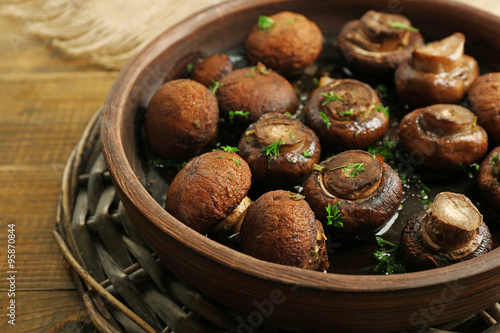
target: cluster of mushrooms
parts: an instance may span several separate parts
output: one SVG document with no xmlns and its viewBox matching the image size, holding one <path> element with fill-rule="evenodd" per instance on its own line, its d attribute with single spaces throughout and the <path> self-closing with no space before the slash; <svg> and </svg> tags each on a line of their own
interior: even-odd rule
<svg viewBox="0 0 500 333">
<path fill-rule="evenodd" d="M 324 38 L 318 26 L 300 13 L 281 12 L 270 16 L 260 16 L 246 39 L 245 50 L 250 67 L 236 68 L 226 54 L 210 55 L 195 65 L 190 77 L 167 82 L 153 96 L 145 116 L 145 130 L 147 141 L 156 154 L 167 160 L 188 161 L 171 182 L 166 196 L 165 209 L 178 220 L 202 234 L 213 234 L 222 239 L 237 239 L 237 248 L 258 259 L 306 269 L 325 270 L 329 267 L 325 229 L 332 239 L 344 242 L 359 242 L 371 238 L 391 220 L 401 205 L 404 191 L 399 175 L 380 155 L 369 153 L 366 148 L 382 139 L 390 126 L 389 109 L 382 104 L 376 91 L 368 84 L 352 78 L 342 79 L 323 76 L 305 102 L 300 101 L 290 80 L 311 67 L 322 52 Z M 408 105 L 416 108 L 400 119 L 398 134 L 400 146 L 409 154 L 417 152 L 423 156 L 421 167 L 439 172 L 459 166 L 482 162 L 477 180 L 480 191 L 492 205 L 500 205 L 499 163 L 500 147 L 494 149 L 484 158 L 493 143 L 500 144 L 500 73 L 491 73 L 480 76 L 477 61 L 464 53 L 465 35 L 458 33 L 428 44 L 405 16 L 368 10 L 360 19 L 347 22 L 337 36 L 338 47 L 352 71 L 385 77 L 393 76 L 398 95 Z M 480 255 L 492 249 L 492 237 L 477 207 L 463 194 L 444 192 L 438 194 L 431 205 L 408 220 L 400 238 L 400 248 L 405 259 L 415 267 L 424 269 L 444 266 Z M 221 145 L 219 135 L 221 123 L 230 124 L 239 137 L 237 147 Z M 459 105 L 467 95 L 472 110 Z M 336 153 L 327 157 L 321 147 Z M 288 190 L 298 184 L 298 191 Z M 251 191 L 257 187 L 266 191 Z"/>
</svg>

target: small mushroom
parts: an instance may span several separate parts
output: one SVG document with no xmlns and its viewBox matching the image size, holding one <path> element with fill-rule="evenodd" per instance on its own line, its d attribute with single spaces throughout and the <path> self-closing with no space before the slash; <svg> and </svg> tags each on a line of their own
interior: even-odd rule
<svg viewBox="0 0 500 333">
<path fill-rule="evenodd" d="M 313 270 L 325 270 L 329 267 L 326 249 L 326 238 L 321 223 L 316 220 L 313 212 L 303 197 L 297 194 L 281 190 L 268 192 L 259 197 L 249 208 L 241 226 L 241 251 L 256 258 L 267 261 L 290 266 Z"/>
<path fill-rule="evenodd" d="M 223 54 L 215 54 L 205 59 L 194 67 L 192 74 L 192 79 L 203 84 L 208 87 L 213 86 L 215 82 L 217 82 L 221 80 L 228 74 L 233 70 L 233 63 L 229 59 L 227 55 Z"/>
<path fill-rule="evenodd" d="M 438 194 L 430 207 L 426 210 L 418 213 L 408 220 L 401 236 L 400 247 L 406 260 L 412 264 L 416 269 L 420 269 L 441 267 L 482 255 L 492 249 L 492 238 L 480 212 L 468 198 L 461 194 L 447 192 L 443 192 Z"/>
<path fill-rule="evenodd" d="M 267 185 L 288 186 L 301 180 L 311 172 L 313 165 L 319 162 L 321 150 L 319 140 L 313 131 L 298 120 L 286 115 L 278 113 L 269 113 L 262 116 L 257 122 L 250 125 L 241 137 L 238 147 L 240 156 L 244 158 L 250 166 L 252 170 L 254 182 Z"/>
<path fill-rule="evenodd" d="M 496 147 L 491 151 L 481 164 L 477 178 L 477 183 L 479 191 L 484 199 L 491 205 L 495 208 L 500 207 L 500 178 L 499 169 L 500 165 L 499 161 L 500 151 L 500 147 Z"/>
<path fill-rule="evenodd" d="M 382 105 L 375 91 L 369 85 L 353 79 L 339 79 L 328 83 L 313 93 L 306 106 L 306 124 L 314 130 L 322 142 L 337 149 L 354 149 L 367 147 L 381 138 L 386 131 L 389 125 L 388 109 Z"/>
<path fill-rule="evenodd" d="M 500 72 L 485 74 L 477 78 L 471 86 L 468 92 L 468 96 L 472 111 L 477 115 L 479 124 L 485 129 L 489 137 L 496 145 L 500 145 Z"/>
<path fill-rule="evenodd" d="M 347 61 L 350 68 L 364 73 L 381 75 L 386 74 L 392 74 L 399 64 L 406 60 L 411 58 L 412 51 L 424 43 L 423 38 L 417 29 L 413 28 L 409 19 L 404 16 L 395 14 L 384 13 L 371 10 L 365 13 L 360 20 L 355 20 L 347 22 L 341 30 L 338 36 L 338 43 L 339 47 Z"/>
<path fill-rule="evenodd" d="M 235 124 L 247 126 L 252 123 L 258 120 L 263 114 L 272 112 L 283 113 L 288 112 L 294 114 L 299 105 L 299 100 L 292 85 L 284 77 L 273 71 L 268 69 L 263 64 L 258 64 L 257 66 L 244 68 L 235 70 L 226 76 L 223 84 L 220 85 L 216 93 L 219 104 L 221 115 Z"/>
<path fill-rule="evenodd" d="M 149 104 L 145 117 L 145 130 L 148 141 L 153 150 L 166 159 L 181 161 L 198 154 L 208 145 L 215 142 L 217 137 L 219 117 L 217 100 L 207 87 L 195 81 L 187 79 L 178 79 L 166 83 L 157 90 Z"/>
<path fill-rule="evenodd" d="M 301 72 L 317 58 L 321 52 L 323 47 L 323 36 L 318 26 L 301 14 L 285 11 L 269 16 L 260 16 L 258 22 L 252 29 L 245 42 L 245 49 L 247 57 L 251 63 L 255 64 L 260 62 L 284 75 L 297 74 Z"/>
<path fill-rule="evenodd" d="M 476 123 L 476 118 L 471 111 L 461 106 L 452 104 L 439 104 L 415 110 L 404 116 L 400 123 L 399 134 L 401 145 L 416 163 L 432 169 L 447 169 L 462 165 L 467 166 L 481 159 L 487 151 L 488 143 L 488 138 L 484 129 Z"/>
<path fill-rule="evenodd" d="M 459 103 L 463 98 L 469 87 L 479 74 L 479 68 L 475 59 L 467 55 L 464 55 L 465 36 L 460 33 L 454 33 L 453 35 L 438 41 L 417 48 L 413 53 L 413 58 L 401 63 L 396 70 L 395 75 L 396 90 L 401 98 L 411 104 L 416 105 L 426 105 L 444 103 Z"/>
<path fill-rule="evenodd" d="M 251 183 L 251 172 L 247 163 L 237 154 L 220 150 L 205 153 L 192 159 L 180 170 L 171 183 L 166 196 L 165 209 L 176 218 L 193 229 L 203 234 L 214 231 L 222 235 L 230 236 L 238 233 L 244 215 L 251 202 L 247 196 Z"/>
<path fill-rule="evenodd" d="M 306 180 L 304 184 L 303 194 L 318 219 L 325 225 L 333 225 L 338 227 L 332 229 L 332 236 L 341 239 L 354 238 L 363 239 L 371 236 L 384 226 L 395 213 L 401 202 L 403 193 L 400 179 L 396 172 L 380 157 L 361 150 L 349 150 L 336 155 L 317 165 L 312 173 Z"/>
</svg>

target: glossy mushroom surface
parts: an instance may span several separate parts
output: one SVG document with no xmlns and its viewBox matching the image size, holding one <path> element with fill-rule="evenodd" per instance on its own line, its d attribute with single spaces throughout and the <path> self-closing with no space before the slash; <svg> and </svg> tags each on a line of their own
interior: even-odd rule
<svg viewBox="0 0 500 333">
<path fill-rule="evenodd" d="M 500 206 L 500 178 L 499 169 L 500 165 L 499 161 L 500 155 L 500 147 L 497 147 L 492 150 L 482 162 L 480 166 L 479 172 L 477 178 L 477 184 L 479 191 L 482 196 L 493 208 L 498 209 Z"/>
<path fill-rule="evenodd" d="M 283 113 L 288 112 L 294 114 L 299 105 L 299 101 L 296 93 L 291 83 L 279 74 L 260 64 L 259 65 L 235 70 L 226 76 L 223 83 L 219 87 L 216 93 L 219 104 L 221 115 L 227 119 L 234 119 L 234 124 L 247 126 L 252 123 L 258 120 L 263 114 L 272 112 Z M 236 112 L 237 115 L 233 118 L 230 116 Z"/>
<path fill-rule="evenodd" d="M 310 173 L 314 164 L 319 163 L 321 151 L 319 140 L 313 131 L 298 120 L 287 115 L 276 113 L 269 113 L 264 115 L 255 123 L 250 125 L 241 137 L 238 147 L 240 156 L 244 158 L 250 166 L 253 174 L 254 182 L 267 185 L 286 186 L 297 183 Z"/>
<path fill-rule="evenodd" d="M 198 232 L 204 234 L 218 228 L 221 233 L 238 233 L 239 224 L 250 202 L 246 197 L 251 185 L 251 172 L 247 163 L 238 154 L 222 151 L 213 151 L 198 156 L 192 159 L 180 170 L 171 183 L 166 196 L 165 209 L 177 219 Z M 231 215 L 235 209 L 238 216 Z M 228 217 L 232 220 L 231 224 L 226 220 Z"/>
<path fill-rule="evenodd" d="M 406 60 L 411 58 L 412 51 L 418 47 L 424 44 L 423 38 L 417 29 L 413 28 L 409 19 L 402 15 L 385 13 L 371 10 L 365 13 L 360 20 L 355 20 L 347 22 L 341 30 L 338 36 L 338 45 L 346 60 L 349 67 L 353 70 L 369 74 L 377 74 L 381 75 L 392 74 L 399 64 Z"/>
<path fill-rule="evenodd" d="M 251 63 L 255 64 L 260 62 L 284 75 L 297 74 L 301 72 L 317 58 L 321 52 L 323 47 L 323 36 L 321 31 L 317 25 L 302 14 L 286 11 L 269 16 L 260 16 L 258 23 L 254 25 L 245 42 L 245 49 L 247 57 Z"/>
<path fill-rule="evenodd" d="M 476 79 L 469 89 L 468 94 L 469 101 L 472 111 L 478 116 L 478 122 L 486 131 L 489 137 L 496 145 L 500 145 L 500 72 L 495 72 L 482 75 Z"/>
<path fill-rule="evenodd" d="M 192 79 L 203 84 L 208 87 L 212 87 L 215 83 L 221 80 L 228 74 L 233 70 L 233 63 L 229 59 L 227 55 L 223 54 L 215 54 L 211 56 L 204 59 L 194 67 L 192 74 Z"/>
<path fill-rule="evenodd" d="M 328 83 L 313 93 L 306 106 L 306 124 L 315 131 L 321 141 L 338 150 L 364 148 L 380 139 L 386 131 L 389 125 L 388 109 L 382 105 L 375 91 L 368 85 L 355 79 L 338 79 Z"/>
<path fill-rule="evenodd" d="M 413 53 L 413 58 L 401 63 L 398 67 L 395 73 L 395 80 L 397 92 L 402 99 L 413 105 L 425 105 L 445 103 L 459 103 L 473 82 L 479 76 L 479 67 L 475 59 L 469 56 L 464 54 L 465 36 L 459 32 L 454 34 L 444 39 L 427 44 L 416 49 Z"/>
<path fill-rule="evenodd" d="M 157 90 L 149 104 L 145 117 L 145 130 L 148 141 L 153 150 L 165 159 L 182 161 L 198 154 L 208 145 L 215 142 L 217 138 L 219 117 L 217 100 L 207 87 L 195 81 L 187 79 L 180 79 L 167 82 Z"/>
<path fill-rule="evenodd" d="M 401 236 L 400 247 L 406 260 L 412 264 L 416 269 L 424 269 L 441 267 L 482 255 L 492 249 L 492 238 L 480 212 L 468 198 L 461 194 L 446 192 L 442 192 L 437 195 L 430 208 L 417 214 L 411 218 L 406 225 Z"/>
<path fill-rule="evenodd" d="M 469 110 L 461 106 L 452 104 L 438 104 L 423 108 L 416 109 L 404 116 L 400 123 L 399 130 L 400 143 L 413 160 L 415 165 L 421 165 L 433 169 L 447 169 L 462 165 L 467 166 L 481 159 L 486 153 L 488 146 L 488 138 L 484 129 L 476 123 L 475 115 Z"/>
<path fill-rule="evenodd" d="M 336 155 L 318 165 L 304 183 L 303 194 L 320 221 L 325 225 L 332 224 L 330 208 L 335 207 L 340 213 L 338 221 L 343 225 L 333 229 L 332 235 L 337 238 L 365 238 L 371 236 L 386 224 L 395 213 L 401 202 L 403 193 L 401 182 L 399 177 L 395 171 L 379 157 L 361 150 L 349 150 Z"/>
<path fill-rule="evenodd" d="M 315 215 L 303 197 L 297 194 L 281 190 L 264 193 L 249 208 L 241 226 L 241 248 L 242 252 L 259 259 L 285 265 L 314 270 L 323 270 L 329 267 L 325 244 L 326 238 L 321 223 L 315 219 Z"/>
</svg>

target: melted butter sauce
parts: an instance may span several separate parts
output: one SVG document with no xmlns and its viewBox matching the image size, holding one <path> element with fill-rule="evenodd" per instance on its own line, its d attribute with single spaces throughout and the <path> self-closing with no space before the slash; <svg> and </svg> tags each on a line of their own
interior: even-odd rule
<svg viewBox="0 0 500 333">
<path fill-rule="evenodd" d="M 295 117 L 303 121 L 303 113 L 309 94 L 313 90 L 318 79 L 328 73 L 331 78 L 352 78 L 367 83 L 375 89 L 383 105 L 390 108 L 390 127 L 377 146 L 390 145 L 385 161 L 398 172 L 402 181 L 404 193 L 401 205 L 394 216 L 376 235 L 388 241 L 399 242 L 401 232 L 408 219 L 418 212 L 427 208 L 429 204 L 438 193 L 445 191 L 461 193 L 469 197 L 483 215 L 484 219 L 492 234 L 495 248 L 500 246 L 500 213 L 485 203 L 478 194 L 476 185 L 477 165 L 438 172 L 427 170 L 420 167 L 421 161 L 417 155 L 409 155 L 399 147 L 397 133 L 400 119 L 413 109 L 398 98 L 392 78 L 382 79 L 355 73 L 349 70 L 345 61 L 334 44 L 334 39 L 327 39 L 322 55 L 310 70 L 300 76 L 288 78 L 296 88 L 301 104 Z M 378 263 L 372 254 L 379 249 L 374 237 L 370 240 L 337 242 L 331 237 L 332 227 L 326 226 L 325 231 L 328 238 L 327 247 L 330 264 L 329 272 L 348 274 L 374 274 L 374 267 Z M 169 183 L 182 165 L 162 160 L 149 149 L 142 126 L 145 110 L 138 110 L 138 151 L 142 152 L 143 167 L 146 177 L 146 188 L 159 204 L 163 207 Z M 244 129 L 235 127 L 223 120 L 219 129 L 219 141 L 216 146 L 236 146 Z M 242 47 L 226 53 L 237 68 L 248 66 Z M 253 200 L 270 189 L 253 187 L 247 195 Z M 212 235 L 207 235 L 234 248 L 238 247 L 237 239 L 233 236 L 229 241 L 218 239 Z M 335 153 L 323 148 L 321 162 Z M 301 185 L 283 189 L 301 193 Z M 461 105 L 470 109 L 465 99 Z"/>
</svg>

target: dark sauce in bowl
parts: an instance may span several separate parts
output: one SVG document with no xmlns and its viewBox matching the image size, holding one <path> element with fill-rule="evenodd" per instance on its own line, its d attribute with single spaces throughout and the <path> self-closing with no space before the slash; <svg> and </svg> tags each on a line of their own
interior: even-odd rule
<svg viewBox="0 0 500 333">
<path fill-rule="evenodd" d="M 326 38 L 324 49 L 318 60 L 303 75 L 286 78 L 295 86 L 301 103 L 296 118 L 303 120 L 303 110 L 309 94 L 316 86 L 318 79 L 326 74 L 333 78 L 352 78 L 367 83 L 375 89 L 383 105 L 390 108 L 390 127 L 382 139 L 369 148 L 369 152 L 376 152 L 385 156 L 385 160 L 400 176 L 404 191 L 402 204 L 387 225 L 375 235 L 388 241 L 397 243 L 407 220 L 418 212 L 427 208 L 437 194 L 444 191 L 461 193 L 469 197 L 483 215 L 485 221 L 491 231 L 495 249 L 500 245 L 500 214 L 482 200 L 477 190 L 476 181 L 478 164 L 440 172 L 430 171 L 420 166 L 422 162 L 418 154 L 408 154 L 400 148 L 397 134 L 400 119 L 413 109 L 398 98 L 392 77 L 378 78 L 351 72 L 336 45 L 335 38 Z M 374 270 L 378 262 L 373 254 L 380 249 L 375 237 L 361 241 L 337 242 L 331 236 L 334 231 L 332 226 L 326 226 L 327 248 L 330 264 L 329 272 L 345 274 L 382 274 Z M 164 207 L 166 194 L 170 182 L 183 165 L 163 160 L 150 150 L 146 140 L 143 125 L 145 109 L 137 111 L 137 141 L 146 178 L 145 187 L 160 205 Z M 222 119 L 219 129 L 219 140 L 215 147 L 208 147 L 207 151 L 222 146 L 236 146 L 245 128 L 235 128 L 228 120 Z M 249 66 L 242 47 L 225 52 L 234 64 L 235 69 Z M 252 186 L 248 195 L 253 201 L 270 189 Z M 238 244 L 237 236 L 229 240 L 218 239 L 213 235 L 206 235 L 237 250 Z M 322 149 L 322 161 L 335 153 Z M 298 192 L 302 191 L 300 186 L 282 189 Z M 460 105 L 470 109 L 466 99 Z M 483 68 L 481 72 L 486 73 L 487 69 Z M 186 78 L 190 72 L 186 69 Z"/>
</svg>

